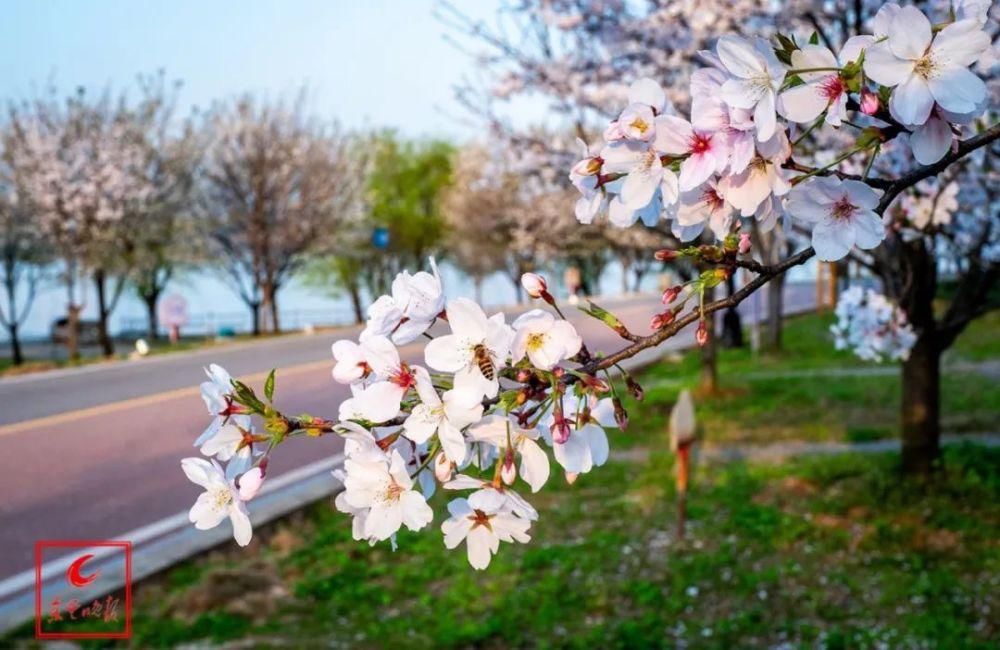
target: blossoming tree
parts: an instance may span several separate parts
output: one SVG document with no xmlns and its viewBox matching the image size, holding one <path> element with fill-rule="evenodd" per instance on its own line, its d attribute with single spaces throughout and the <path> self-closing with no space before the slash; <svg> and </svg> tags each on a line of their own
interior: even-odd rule
<svg viewBox="0 0 1000 650">
<path fill-rule="evenodd" d="M 352 517 L 354 537 L 372 544 L 392 539 L 401 527 L 421 531 L 435 519 L 426 499 L 440 487 L 456 494 L 440 527 L 448 549 L 464 545 L 471 565 L 482 570 L 503 543 L 525 543 L 539 514 L 521 493 L 540 490 L 557 468 L 570 481 L 604 464 L 609 454 L 606 428 L 627 426 L 623 397 L 641 398 L 642 390 L 627 373 L 611 376 L 620 363 L 694 325 L 701 345 L 711 336 L 706 317 L 736 304 L 791 268 L 815 257 L 832 262 L 859 251 L 877 250 L 886 237 L 886 212 L 902 194 L 1000 138 L 1000 124 L 986 125 L 987 85 L 970 70 L 992 47 L 981 5 L 959 1 L 947 17 L 934 23 L 918 9 L 886 3 L 870 23 L 870 33 L 850 37 L 836 54 L 818 38 L 782 32 L 770 40 L 723 33 L 690 77 L 688 116 L 675 112 L 658 80 L 642 77 L 629 86 L 626 105 L 568 173 L 579 194 L 575 216 L 583 222 L 606 218 L 619 227 L 666 222 L 681 242 L 709 236 L 715 242 L 660 250 L 658 260 L 687 258 L 703 266 L 700 275 L 663 293 L 663 310 L 651 316 L 650 334 L 635 334 L 609 312 L 592 303 L 585 311 L 617 332 L 624 344 L 619 350 L 590 350 L 561 312 L 542 277 L 527 272 L 521 279 L 525 291 L 544 305 L 510 320 L 502 313 L 488 314 L 472 300 L 448 296 L 436 271 L 402 272 L 369 309 L 366 327 L 357 339 L 333 344 L 333 380 L 350 386 L 352 393 L 333 418 L 285 414 L 274 404 L 275 374 L 269 375 L 261 395 L 214 365 L 201 389 L 212 421 L 195 445 L 213 460 L 185 459 L 184 472 L 206 490 L 189 513 L 197 528 L 209 528 L 230 517 L 238 544 L 248 544 L 251 533 L 246 505 L 265 479 L 268 458 L 289 436 L 338 434 L 345 439 L 345 465 L 334 473 L 344 486 L 335 507 Z M 752 260 L 753 232 L 766 231 L 780 221 L 805 227 L 813 244 L 771 265 Z M 741 267 L 754 278 L 726 298 L 713 300 L 705 295 Z M 848 147 L 833 151 L 813 146 L 825 129 L 851 129 Z M 427 338 L 422 364 L 403 362 L 397 347 Z M 876 173 L 875 161 L 886 155 L 901 156 L 907 166 L 891 176 Z"/>
</svg>

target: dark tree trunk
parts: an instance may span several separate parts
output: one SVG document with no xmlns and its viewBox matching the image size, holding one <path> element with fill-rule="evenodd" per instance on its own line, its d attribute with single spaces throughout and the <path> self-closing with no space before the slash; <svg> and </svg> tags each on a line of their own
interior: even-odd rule
<svg viewBox="0 0 1000 650">
<path fill-rule="evenodd" d="M 272 332 L 276 334 L 280 333 L 281 329 L 280 330 L 279 311 L 276 296 L 272 294 L 270 301 L 270 309 L 272 324 Z"/>
<path fill-rule="evenodd" d="M 148 291 L 140 295 L 146 307 L 147 313 L 147 336 L 150 341 L 156 341 L 158 338 L 158 322 L 157 305 L 160 291 Z"/>
<path fill-rule="evenodd" d="M 109 333 L 109 311 L 107 302 L 106 287 L 106 277 L 103 270 L 98 270 L 94 272 L 93 280 L 95 284 L 97 296 L 98 318 L 98 337 L 102 352 L 105 357 L 111 357 L 114 353 L 114 345 Z"/>
<path fill-rule="evenodd" d="M 67 356 L 71 361 L 75 361 L 80 358 L 79 343 L 79 319 L 81 307 L 71 303 L 67 307 L 67 332 L 66 336 Z"/>
<path fill-rule="evenodd" d="M 784 279 L 783 275 L 778 275 L 767 283 L 767 320 L 763 347 L 766 351 L 774 353 L 779 352 L 782 348 L 783 311 Z"/>
<path fill-rule="evenodd" d="M 921 239 L 903 244 L 903 254 L 908 283 L 900 302 L 919 337 L 903 365 L 901 410 L 902 428 L 902 460 L 905 473 L 926 475 L 931 472 L 940 454 L 940 357 L 941 353 L 933 310 L 933 302 L 936 291 L 937 276 L 936 261 Z"/>
<path fill-rule="evenodd" d="M 252 327 L 251 331 L 252 335 L 256 337 L 261 334 L 261 305 L 260 301 L 247 301 L 246 303 L 251 312 L 252 320 Z"/>
<path fill-rule="evenodd" d="M 18 322 L 12 322 L 7 326 L 10 340 L 12 362 L 14 366 L 20 366 L 24 361 L 23 352 L 19 338 L 18 327 Z"/>
<path fill-rule="evenodd" d="M 901 406 L 902 428 L 902 459 L 904 471 L 910 474 L 926 475 L 931 472 L 940 453 L 940 354 L 934 341 L 922 333 L 902 368 L 902 399 Z"/>
<path fill-rule="evenodd" d="M 364 322 L 365 318 L 363 310 L 359 286 L 350 282 L 348 290 L 356 325 Z"/>
<path fill-rule="evenodd" d="M 743 346 L 743 336 L 742 323 L 738 310 L 734 307 L 729 307 L 724 311 L 723 319 L 722 344 L 729 348 L 738 348 Z M 735 280 L 732 274 L 726 279 L 727 295 L 732 296 L 735 292 Z"/>
</svg>

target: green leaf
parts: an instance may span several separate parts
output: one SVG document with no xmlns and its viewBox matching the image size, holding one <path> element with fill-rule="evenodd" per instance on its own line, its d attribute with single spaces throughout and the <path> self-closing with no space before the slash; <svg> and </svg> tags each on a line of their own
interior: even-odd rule
<svg viewBox="0 0 1000 650">
<path fill-rule="evenodd" d="M 264 392 L 265 396 L 268 401 L 273 401 L 274 390 L 275 388 L 275 374 L 276 370 L 272 369 L 268 375 L 265 382 L 264 387 Z"/>
<path fill-rule="evenodd" d="M 812 45 L 817 45 L 819 42 L 819 37 L 818 32 L 814 31 L 811 35 L 808 42 Z"/>
</svg>

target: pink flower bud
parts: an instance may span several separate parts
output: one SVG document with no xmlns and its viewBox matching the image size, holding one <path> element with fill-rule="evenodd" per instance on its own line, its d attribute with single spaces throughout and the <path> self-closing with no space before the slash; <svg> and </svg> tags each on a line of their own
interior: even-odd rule
<svg viewBox="0 0 1000 650">
<path fill-rule="evenodd" d="M 662 303 L 666 305 L 672 303 L 678 296 L 682 290 L 681 286 L 675 286 L 669 288 L 665 290 L 662 296 Z"/>
<path fill-rule="evenodd" d="M 860 107 L 862 112 L 867 115 L 875 115 L 880 109 L 880 101 L 878 95 L 866 87 L 862 89 L 860 96 Z"/>
<path fill-rule="evenodd" d="M 564 444 L 568 439 L 571 433 L 569 421 L 563 417 L 557 417 L 550 428 L 554 442 L 560 444 Z"/>
<path fill-rule="evenodd" d="M 547 283 L 543 276 L 533 273 L 524 273 L 521 277 L 521 285 L 530 297 L 535 298 L 541 298 L 547 291 Z"/>
<path fill-rule="evenodd" d="M 709 338 L 709 334 L 707 328 L 706 322 L 703 318 L 699 323 L 696 333 L 696 341 L 699 346 L 703 346 L 707 343 Z"/>
<path fill-rule="evenodd" d="M 659 330 L 671 323 L 675 317 L 674 311 L 668 310 L 653 316 L 650 323 L 650 328 L 654 330 Z"/>
<path fill-rule="evenodd" d="M 263 467 L 259 466 L 251 469 L 239 477 L 239 495 L 241 500 L 246 501 L 252 500 L 258 493 L 264 481 L 265 475 L 265 471 Z"/>
<path fill-rule="evenodd" d="M 517 372 L 516 377 L 516 381 L 520 383 L 527 383 L 530 379 L 532 375 L 531 371 L 524 369 L 522 369 Z"/>
<path fill-rule="evenodd" d="M 436 456 L 434 464 L 434 474 L 438 481 L 442 483 L 449 481 L 452 476 L 454 468 L 453 464 L 442 451 Z"/>
<path fill-rule="evenodd" d="M 669 261 L 675 259 L 678 255 L 677 251 L 669 249 L 659 249 L 654 254 L 654 258 L 659 261 Z"/>
<path fill-rule="evenodd" d="M 501 471 L 501 478 L 505 484 L 510 485 L 514 483 L 517 474 L 514 459 L 514 453 L 512 448 L 509 447 L 502 462 Z"/>
<path fill-rule="evenodd" d="M 738 251 L 740 255 L 746 255 L 750 251 L 751 247 L 751 239 L 749 233 L 741 233 L 739 238 Z"/>
<path fill-rule="evenodd" d="M 573 472 L 566 472 L 565 475 L 567 483 L 571 485 L 578 479 L 579 473 Z"/>
</svg>

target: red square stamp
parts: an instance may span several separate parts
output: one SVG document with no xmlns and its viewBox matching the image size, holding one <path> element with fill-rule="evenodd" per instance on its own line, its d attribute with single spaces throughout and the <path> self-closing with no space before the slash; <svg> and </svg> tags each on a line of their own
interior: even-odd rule
<svg viewBox="0 0 1000 650">
<path fill-rule="evenodd" d="M 102 540 L 42 540 L 35 543 L 35 638 L 40 639 L 129 639 L 132 633 L 131 571 L 132 567 L 132 546 L 130 541 Z"/>
</svg>

